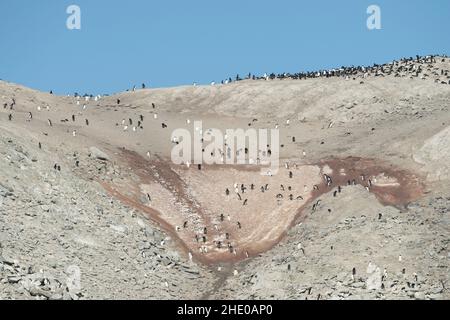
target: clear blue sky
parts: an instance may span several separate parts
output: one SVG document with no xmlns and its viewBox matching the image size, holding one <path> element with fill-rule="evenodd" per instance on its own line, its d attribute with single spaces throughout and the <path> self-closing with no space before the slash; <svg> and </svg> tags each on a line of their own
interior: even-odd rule
<svg viewBox="0 0 450 320">
<path fill-rule="evenodd" d="M 144 82 L 154 87 L 161 87 L 216 81 L 238 74 L 274 72 L 292 72 L 348 65 L 382 63 L 399 57 L 433 53 L 450 54 L 450 0 L 319 0 L 309 1 L 289 0 L 158 0 L 71 0 L 0 0 L 0 78 L 45 91 L 52 90 L 57 93 L 109 93 L 121 91 Z M 381 6 L 382 30 L 369 31 L 366 26 L 366 9 L 371 3 Z M 67 16 L 66 8 L 73 3 L 81 7 L 82 30 L 67 30 L 66 25 Z"/>
</svg>

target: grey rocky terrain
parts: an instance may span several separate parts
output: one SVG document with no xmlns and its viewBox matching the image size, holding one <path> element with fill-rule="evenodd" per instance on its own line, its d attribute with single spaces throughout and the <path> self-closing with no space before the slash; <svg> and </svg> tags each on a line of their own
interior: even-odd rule
<svg viewBox="0 0 450 320">
<path fill-rule="evenodd" d="M 450 139 L 450 85 L 449 81 L 450 59 L 436 56 L 434 61 L 400 61 L 390 64 L 394 69 L 355 73 L 352 77 L 248 80 L 222 85 L 140 90 L 94 98 L 56 96 L 0 81 L 0 299 L 388 299 L 450 299 Z M 281 158 L 279 176 L 261 178 L 259 172 L 236 166 L 189 168 L 173 165 L 170 160 L 171 132 L 177 128 L 193 129 L 189 122 L 202 119 L 204 128 L 263 128 L 280 128 Z M 225 188 L 233 190 L 233 182 L 245 185 L 256 184 L 258 190 L 225 196 Z M 335 160 L 332 174 L 334 185 L 324 187 L 320 174 Z M 283 189 L 289 185 L 304 201 L 293 201 Z M 352 173 L 355 183 L 339 182 L 340 176 Z M 218 240 L 224 241 L 225 231 L 231 248 L 219 248 Z M 203 244 L 197 239 L 208 228 Z M 267 188 L 262 195 L 258 189 L 265 184 Z M 220 212 L 230 220 L 219 220 Z M 288 170 L 294 170 L 294 177 L 289 177 Z M 337 170 L 347 164 L 346 172 Z M 241 196 L 248 200 L 243 206 Z"/>
</svg>

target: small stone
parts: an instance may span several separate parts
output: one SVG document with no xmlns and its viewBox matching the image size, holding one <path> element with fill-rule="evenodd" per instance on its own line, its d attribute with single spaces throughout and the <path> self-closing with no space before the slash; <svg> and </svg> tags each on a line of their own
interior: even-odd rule
<svg viewBox="0 0 450 320">
<path fill-rule="evenodd" d="M 415 292 L 414 294 L 414 298 L 417 300 L 425 300 L 425 294 L 422 292 Z"/>
<path fill-rule="evenodd" d="M 91 157 L 92 157 L 99 160 L 104 161 L 108 161 L 110 160 L 108 155 L 102 151 L 95 147 L 92 147 L 89 149 L 90 153 Z"/>
</svg>

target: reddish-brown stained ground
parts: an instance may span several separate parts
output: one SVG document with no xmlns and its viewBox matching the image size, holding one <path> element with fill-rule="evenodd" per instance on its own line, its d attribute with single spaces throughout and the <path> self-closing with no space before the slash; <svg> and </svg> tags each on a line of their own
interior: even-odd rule
<svg viewBox="0 0 450 320">
<path fill-rule="evenodd" d="M 396 180 L 399 185 L 385 186 L 371 186 L 370 191 L 374 193 L 382 204 L 394 206 L 400 208 L 420 197 L 423 192 L 423 186 L 419 178 L 412 173 L 373 159 L 365 159 L 354 157 L 343 159 L 330 159 L 324 160 L 317 164 L 322 169 L 328 167 L 334 172 L 330 175 L 334 183 L 330 186 L 326 186 L 325 179 L 312 194 L 312 198 L 300 207 L 297 212 L 292 224 L 288 226 L 281 232 L 276 240 L 268 244 L 267 242 L 261 243 L 255 242 L 251 248 L 246 248 L 250 257 L 255 256 L 272 248 L 283 239 L 290 228 L 307 217 L 306 209 L 322 195 L 335 189 L 339 186 L 346 187 L 349 181 L 367 187 L 370 180 L 374 181 L 375 177 L 382 173 L 386 176 Z M 187 193 L 187 185 L 179 175 L 172 169 L 170 162 L 161 160 L 155 161 L 150 161 L 131 151 L 122 150 L 120 159 L 126 167 L 130 167 L 133 173 L 140 178 L 139 183 L 144 184 L 152 182 L 160 184 L 172 194 L 180 202 L 187 206 L 204 220 L 202 221 L 213 230 L 209 215 L 204 214 L 202 207 Z M 159 224 L 177 243 L 180 249 L 185 253 L 192 252 L 195 260 L 207 264 L 213 264 L 221 262 L 236 262 L 248 258 L 242 251 L 237 255 L 213 253 L 209 254 L 199 254 L 190 244 L 185 242 L 175 231 L 175 227 L 166 221 L 159 212 L 141 203 L 139 186 L 129 186 L 126 193 L 116 185 L 101 182 L 102 186 L 112 195 L 124 203 L 139 210 L 148 215 L 150 219 Z M 239 167 L 233 166 L 242 170 L 259 171 L 257 166 L 247 166 Z M 213 170 L 219 168 L 216 166 L 204 167 L 204 170 Z M 127 181 L 130 185 L 136 182 Z M 343 170 L 345 175 L 339 174 Z M 364 174 L 364 179 L 360 178 Z"/>
</svg>

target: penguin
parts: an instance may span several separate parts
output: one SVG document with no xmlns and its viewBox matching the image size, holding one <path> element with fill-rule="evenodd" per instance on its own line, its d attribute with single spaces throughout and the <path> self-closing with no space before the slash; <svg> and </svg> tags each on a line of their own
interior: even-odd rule
<svg viewBox="0 0 450 320">
<path fill-rule="evenodd" d="M 120 99 L 117 99 L 117 105 L 120 105 L 121 101 Z"/>
<path fill-rule="evenodd" d="M 89 120 L 87 119 L 85 119 L 85 122 L 88 127 L 89 125 Z"/>
<path fill-rule="evenodd" d="M 42 149 L 42 145 L 40 141 L 38 144 L 39 149 Z"/>
<path fill-rule="evenodd" d="M 248 202 L 248 199 L 245 199 L 243 205 L 246 206 Z"/>
<path fill-rule="evenodd" d="M 53 125 L 52 126 L 52 122 L 49 118 L 48 121 L 48 123 L 51 128 Z"/>
<path fill-rule="evenodd" d="M 225 192 L 226 196 L 229 196 L 230 194 L 230 192 L 228 188 L 227 188 Z"/>
<path fill-rule="evenodd" d="M 239 229 L 242 229 L 242 226 L 240 222 L 238 220 L 237 224 Z"/>
<path fill-rule="evenodd" d="M 33 119 L 33 115 L 32 112 L 29 112 L 29 120 L 32 120 Z"/>
<path fill-rule="evenodd" d="M 76 118 L 75 119 L 75 115 L 72 115 L 72 121 L 75 122 Z"/>
<path fill-rule="evenodd" d="M 12 114 L 9 114 L 8 117 L 9 121 L 12 121 L 12 116 L 13 118 Z"/>
</svg>

